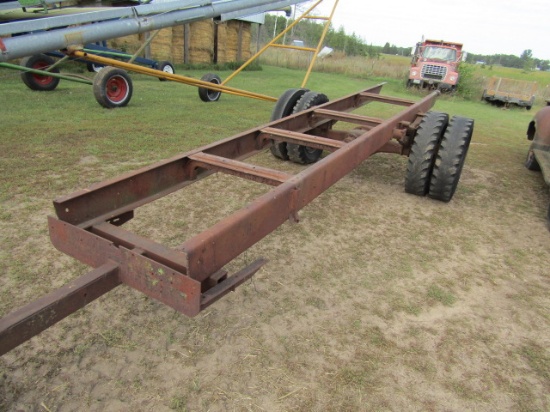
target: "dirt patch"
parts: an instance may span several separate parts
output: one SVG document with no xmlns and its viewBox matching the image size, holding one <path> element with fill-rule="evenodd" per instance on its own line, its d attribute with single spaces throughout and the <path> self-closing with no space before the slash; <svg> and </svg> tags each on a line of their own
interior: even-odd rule
<svg viewBox="0 0 550 412">
<path fill-rule="evenodd" d="M 522 406 L 544 409 L 548 406 L 548 328 L 547 295 L 548 233 L 540 217 L 501 212 L 484 201 L 491 195 L 484 187 L 497 177 L 482 170 L 467 169 L 454 201 L 446 205 L 402 193 L 403 161 L 387 156 L 378 156 L 359 168 L 301 212 L 301 224 L 287 224 L 236 260 L 235 267 L 261 254 L 272 260 L 254 279 L 194 319 L 189 319 L 127 287 L 121 287 L 1 358 L 3 407 L 9 410 L 225 410 L 364 410 L 381 409 L 462 410 L 467 409 L 512 410 Z M 185 204 L 185 211 L 165 205 L 151 206 L 138 216 L 144 227 L 154 227 L 152 236 L 169 243 L 179 239 L 161 234 L 172 232 L 173 215 L 179 215 L 186 229 L 176 233 L 183 238 L 214 211 L 204 210 L 204 199 L 183 196 L 166 202 Z M 203 183 L 209 192 L 221 191 L 229 178 L 221 177 Z M 224 197 L 225 213 L 243 200 L 235 193 Z M 56 272 L 62 272 L 74 269 L 72 263 L 57 264 Z M 45 247 L 38 255 L 54 253 L 57 259 L 67 260 Z M 250 183 L 242 183 L 242 193 L 250 193 Z M 37 266 L 48 259 L 37 256 Z M 168 216 L 160 210 L 173 210 Z"/>
<path fill-rule="evenodd" d="M 509 162 L 507 175 L 481 163 L 483 136 L 473 136 L 481 142 L 472 146 L 455 199 L 446 204 L 405 194 L 403 188 L 406 159 L 376 154 L 300 212 L 300 224 L 285 224 L 234 261 L 228 269 L 235 270 L 263 255 L 271 261 L 251 280 L 192 320 L 123 285 L 0 358 L 0 410 L 15 411 L 171 411 L 257 411 L 486 410 L 550 410 L 550 394 L 549 235 L 544 218 L 550 196 L 540 177 L 522 168 L 520 153 Z M 38 185 L 23 201 L 5 201 L 1 228 L 4 238 L 2 250 L 2 315 L 87 271 L 85 267 L 53 249 L 48 239 L 45 216 L 52 213 L 42 186 Z M 218 175 L 199 183 L 202 190 L 175 194 L 139 210 L 128 228 L 172 247 L 266 191 L 263 186 Z M 259 164 L 295 172 L 300 167 L 278 162 L 264 153 L 257 160 Z M 92 156 L 80 160 L 80 167 L 102 166 Z M 23 226 L 17 217 L 22 207 L 32 220 Z"/>
</svg>

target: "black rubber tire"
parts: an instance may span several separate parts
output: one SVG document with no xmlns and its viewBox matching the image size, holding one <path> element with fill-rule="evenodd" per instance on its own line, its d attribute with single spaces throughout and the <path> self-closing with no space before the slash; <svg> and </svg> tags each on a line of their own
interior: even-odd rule
<svg viewBox="0 0 550 412">
<path fill-rule="evenodd" d="M 278 120 L 293 113 L 295 105 L 304 94 L 310 90 L 306 89 L 298 89 L 295 88 L 287 90 L 280 96 L 275 105 L 271 115 L 270 121 Z M 288 160 L 287 143 L 283 142 L 279 143 L 274 141 L 270 149 L 271 153 L 276 157 L 283 160 Z"/>
<path fill-rule="evenodd" d="M 124 70 L 113 67 L 107 66 L 98 73 L 96 75 L 93 82 L 93 93 L 98 103 L 105 108 L 113 108 L 126 106 L 129 102 L 132 96 L 133 90 L 133 86 L 131 78 Z"/>
<path fill-rule="evenodd" d="M 309 164 L 318 161 L 322 153 L 322 149 L 316 149 L 301 145 L 291 143 L 287 143 L 287 151 L 289 159 L 295 163 L 304 164 Z M 293 112 L 297 113 L 328 102 L 329 100 L 327 96 L 321 93 L 309 91 L 302 96 L 294 108 Z"/>
<path fill-rule="evenodd" d="M 449 118 L 448 114 L 437 112 L 428 112 L 421 121 L 416 133 L 412 147 L 409 155 L 405 181 L 405 192 L 419 196 L 424 196 L 428 193 L 430 182 L 437 153 L 442 138 L 448 124 Z"/>
<path fill-rule="evenodd" d="M 451 119 L 442 139 L 438 150 L 430 184 L 430 188 L 428 194 L 431 198 L 445 202 L 449 202 L 452 198 L 456 190 L 461 175 L 473 133 L 474 125 L 474 120 L 469 118 L 454 116 Z"/>
<path fill-rule="evenodd" d="M 97 63 L 95 63 L 90 62 L 86 64 L 88 72 L 95 73 L 97 73 L 101 71 L 105 66 Z"/>
<path fill-rule="evenodd" d="M 529 150 L 526 157 L 525 163 L 524 163 L 526 168 L 531 171 L 535 171 L 537 172 L 541 171 L 540 165 L 539 164 L 532 150 Z"/>
<path fill-rule="evenodd" d="M 60 79 L 56 77 L 37 74 L 26 72 L 21 72 L 21 78 L 25 85 L 32 90 L 41 91 L 52 91 L 58 86 Z M 22 59 L 19 65 L 29 68 L 39 70 L 45 70 L 56 62 L 55 60 L 49 56 L 44 54 L 37 54 Z M 59 73 L 58 67 L 51 70 L 52 73 Z"/>
<path fill-rule="evenodd" d="M 175 70 L 173 65 L 168 61 L 161 61 L 156 64 L 156 68 L 157 70 L 171 74 L 175 74 Z M 163 78 L 159 78 L 160 81 L 165 81 L 168 79 Z"/>
<path fill-rule="evenodd" d="M 214 102 L 219 100 L 222 92 L 212 90 L 205 87 L 199 87 L 198 92 L 200 99 L 204 102 Z M 221 84 L 221 78 L 217 75 L 212 73 L 208 73 L 201 77 L 202 82 L 203 81 L 212 83 L 217 84 Z"/>
</svg>

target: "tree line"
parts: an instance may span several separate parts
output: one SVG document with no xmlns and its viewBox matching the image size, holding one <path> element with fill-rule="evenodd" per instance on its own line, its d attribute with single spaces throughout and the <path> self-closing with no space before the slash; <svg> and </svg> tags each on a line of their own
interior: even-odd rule
<svg viewBox="0 0 550 412">
<path fill-rule="evenodd" d="M 324 46 L 326 46 L 342 52 L 349 56 L 368 56 L 377 57 L 383 52 L 381 47 L 366 44 L 361 38 L 354 33 L 350 35 L 346 33 L 343 27 L 336 29 L 331 25 L 325 37 Z M 306 47 L 316 47 L 325 27 L 323 23 L 318 23 L 312 20 L 304 19 L 287 33 L 279 43 L 287 44 L 291 44 L 293 40 L 302 40 Z M 260 33 L 260 42 L 264 44 L 269 42 L 275 37 L 283 32 L 294 20 L 280 15 L 265 14 L 265 22 L 262 26 Z M 253 36 L 257 33 L 253 32 Z"/>
<path fill-rule="evenodd" d="M 506 67 L 525 69 L 525 71 L 530 71 L 537 68 L 541 70 L 550 70 L 550 61 L 534 58 L 532 54 L 532 50 L 527 49 L 520 56 L 499 54 L 495 55 L 488 55 L 468 54 L 466 61 L 470 63 L 482 63 L 489 66 L 496 65 L 500 65 Z"/>
<path fill-rule="evenodd" d="M 324 45 L 344 53 L 349 56 L 366 56 L 377 59 L 382 54 L 387 54 L 407 56 L 411 56 L 413 47 L 399 47 L 388 42 L 381 46 L 369 44 L 355 33 L 347 34 L 343 27 L 336 29 L 331 25 L 326 35 Z M 545 70 L 550 70 L 550 61 L 536 58 L 532 56 L 532 50 L 528 49 L 519 56 L 498 54 L 494 55 L 486 55 L 467 53 L 466 62 L 473 63 L 482 62 L 487 65 L 500 65 L 505 67 L 520 68 L 528 71 L 536 69 Z M 316 47 L 324 29 L 324 24 L 311 20 L 304 19 L 285 35 L 280 43 L 291 44 L 293 40 L 302 40 L 307 47 Z M 281 15 L 266 14 L 260 33 L 260 42 L 265 44 L 284 31 L 294 20 Z M 258 30 L 257 26 L 252 30 Z"/>
</svg>

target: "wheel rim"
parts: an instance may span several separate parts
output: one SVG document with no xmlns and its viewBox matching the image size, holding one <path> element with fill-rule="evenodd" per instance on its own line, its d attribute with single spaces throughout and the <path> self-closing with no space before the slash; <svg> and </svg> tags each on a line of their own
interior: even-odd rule
<svg viewBox="0 0 550 412">
<path fill-rule="evenodd" d="M 163 67 L 162 71 L 166 73 L 173 74 L 174 74 L 174 70 L 173 69 L 170 65 L 167 65 Z"/>
<path fill-rule="evenodd" d="M 35 82 L 43 86 L 47 86 L 48 85 L 54 81 L 54 77 L 33 73 L 32 76 Z M 48 67 L 48 63 L 44 61 L 38 61 L 33 64 L 32 68 L 36 70 L 46 70 Z"/>
<path fill-rule="evenodd" d="M 109 100 L 116 103 L 119 103 L 125 100 L 128 95 L 129 91 L 129 86 L 127 81 L 121 76 L 113 76 L 107 81 L 106 86 L 106 95 Z"/>
<path fill-rule="evenodd" d="M 207 91 L 207 95 L 209 99 L 209 100 L 213 101 L 217 100 L 221 92 L 213 90 L 208 89 Z M 220 84 L 220 83 L 217 79 L 213 79 L 212 81 L 211 79 L 211 83 L 216 84 Z"/>
</svg>

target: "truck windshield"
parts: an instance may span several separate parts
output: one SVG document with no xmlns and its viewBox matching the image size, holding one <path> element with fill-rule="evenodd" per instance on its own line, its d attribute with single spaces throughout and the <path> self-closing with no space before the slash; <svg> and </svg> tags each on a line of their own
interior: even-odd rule
<svg viewBox="0 0 550 412">
<path fill-rule="evenodd" d="M 456 50 L 447 48 L 428 46 L 423 51 L 422 57 L 428 59 L 435 59 L 449 61 L 456 61 Z"/>
</svg>

